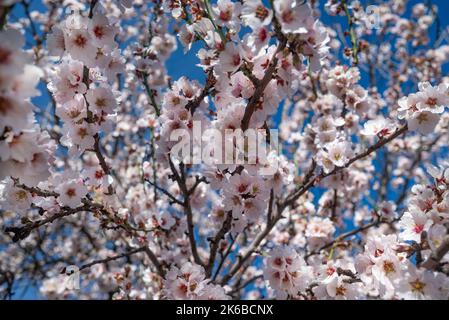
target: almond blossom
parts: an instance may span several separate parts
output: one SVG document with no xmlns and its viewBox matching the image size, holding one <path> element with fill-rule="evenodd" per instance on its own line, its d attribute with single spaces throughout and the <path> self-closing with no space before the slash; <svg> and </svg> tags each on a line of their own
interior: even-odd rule
<svg viewBox="0 0 449 320">
<path fill-rule="evenodd" d="M 33 288 L 37 298 L 62 299 L 175 300 L 280 299 L 294 300 L 449 299 L 449 169 L 447 142 L 449 138 L 449 79 L 446 75 L 449 53 L 444 7 L 435 3 L 386 0 L 369 7 L 366 2 L 354 0 L 305 1 L 301 0 L 195 0 L 143 1 L 115 0 L 83 1 L 6 1 L 0 6 L 0 298 L 20 298 L 17 288 Z M 79 289 L 70 283 L 79 269 Z"/>
</svg>

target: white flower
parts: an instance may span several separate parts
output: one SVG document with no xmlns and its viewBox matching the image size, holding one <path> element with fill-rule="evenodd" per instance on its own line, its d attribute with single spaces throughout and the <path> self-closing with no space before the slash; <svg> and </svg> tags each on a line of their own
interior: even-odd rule
<svg viewBox="0 0 449 320">
<path fill-rule="evenodd" d="M 76 123 L 83 119 L 87 117 L 87 108 L 84 96 L 81 94 L 76 94 L 72 99 L 61 105 L 56 108 L 56 115 L 60 117 L 64 121 L 68 124 L 71 123 Z"/>
<path fill-rule="evenodd" d="M 335 231 L 335 228 L 331 220 L 327 218 L 314 217 L 309 220 L 305 232 L 305 236 L 308 238 L 309 244 L 313 249 L 320 246 L 327 242 L 331 237 Z"/>
<path fill-rule="evenodd" d="M 409 265 L 407 271 L 404 276 L 400 278 L 396 286 L 396 292 L 399 298 L 407 300 L 417 300 L 438 299 L 442 299 L 441 292 L 439 292 L 437 280 L 435 276 L 432 271 L 428 270 L 418 269 L 412 264 L 407 264 Z"/>
<path fill-rule="evenodd" d="M 111 89 L 104 87 L 96 87 L 98 88 L 89 89 L 86 94 L 86 99 L 89 104 L 90 110 L 100 114 L 102 113 L 108 114 L 113 113 L 117 105 L 114 95 Z"/>
<path fill-rule="evenodd" d="M 448 86 L 444 83 L 442 83 L 436 87 L 431 86 L 429 82 L 423 82 L 418 84 L 419 92 L 410 95 L 406 97 L 402 97 L 398 102 L 399 106 L 398 113 L 398 117 L 406 119 L 410 130 L 415 130 L 423 134 L 433 133 L 440 119 L 439 113 L 440 115 L 444 110 L 445 106 L 449 104 Z"/>
<path fill-rule="evenodd" d="M 241 17 L 244 23 L 249 26 L 254 30 L 267 25 L 271 22 L 272 18 L 272 10 L 267 9 L 260 0 L 245 0 L 243 3 Z"/>
<path fill-rule="evenodd" d="M 428 231 L 433 222 L 423 211 L 415 210 L 411 212 L 405 212 L 400 221 L 399 222 L 400 227 L 403 229 L 399 236 L 401 239 L 406 241 L 409 240 L 419 243 L 421 242 L 421 235 L 423 231 Z"/>
<path fill-rule="evenodd" d="M 285 294 L 285 293 L 295 295 L 300 291 L 305 291 L 311 280 L 311 268 L 307 266 L 304 261 L 292 247 L 288 246 L 282 246 L 272 249 L 267 259 L 265 258 L 264 277 L 269 283 L 272 288 Z"/>
<path fill-rule="evenodd" d="M 240 22 L 238 16 L 240 15 L 241 7 L 241 3 L 237 2 L 233 2 L 229 0 L 218 0 L 216 5 L 212 9 L 215 14 L 216 18 L 216 23 L 220 26 L 226 26 L 234 30 L 234 31 L 238 31 L 240 26 Z"/>
<path fill-rule="evenodd" d="M 388 135 L 394 130 L 394 126 L 391 122 L 391 121 L 382 117 L 375 118 L 377 119 L 367 121 L 364 125 L 364 129 L 360 131 L 361 135 L 383 137 Z"/>
<path fill-rule="evenodd" d="M 226 44 L 225 50 L 221 52 L 217 61 L 216 67 L 222 72 L 231 72 L 235 71 L 239 68 L 243 61 L 240 47 L 230 42 Z"/>
<path fill-rule="evenodd" d="M 158 212 L 155 216 L 156 222 L 157 220 L 157 225 L 161 227 L 163 229 L 168 230 L 175 225 L 176 221 L 169 212 L 165 211 L 161 211 L 163 212 Z"/>
<path fill-rule="evenodd" d="M 377 259 L 372 267 L 372 274 L 374 278 L 379 284 L 382 289 L 382 296 L 386 299 L 391 298 L 394 293 L 394 289 L 393 282 L 398 279 L 402 276 L 401 264 L 398 258 L 394 253 L 388 251 L 384 253 Z"/>
<path fill-rule="evenodd" d="M 282 31 L 286 33 L 303 34 L 307 33 L 309 28 L 311 28 L 314 22 L 311 10 L 308 4 L 304 2 L 296 0 L 274 0 L 274 5 L 275 13 L 282 27 Z"/>
<path fill-rule="evenodd" d="M 80 152 L 81 152 L 87 149 L 93 149 L 95 141 L 94 136 L 96 132 L 94 128 L 91 124 L 84 122 L 80 124 L 75 124 L 68 127 L 69 128 L 64 127 L 64 130 L 67 130 L 65 135 L 61 141 L 61 142 L 68 147 L 74 147 L 78 148 Z"/>
<path fill-rule="evenodd" d="M 92 19 L 89 19 L 88 25 L 87 29 L 94 44 L 98 47 L 107 46 L 112 47 L 115 45 L 114 38 L 116 33 L 116 29 L 110 25 L 107 17 L 101 14 L 95 14 Z"/>
<path fill-rule="evenodd" d="M 433 132 L 440 119 L 439 115 L 431 112 L 425 111 L 420 112 L 415 112 L 408 120 L 408 126 L 410 130 L 415 130 L 423 134 L 429 134 Z"/>
<path fill-rule="evenodd" d="M 15 161 L 24 163 L 32 160 L 35 152 L 39 151 L 38 147 L 36 144 L 36 131 L 26 131 L 18 135 L 15 135 L 10 132 L 5 135 L 5 139 L 0 140 L 0 160 L 5 161 L 11 159 Z"/>
<path fill-rule="evenodd" d="M 88 184 L 95 187 L 107 188 L 109 185 L 113 183 L 113 179 L 110 175 L 106 175 L 102 168 L 94 166 L 95 167 L 90 167 L 83 170 L 82 175 L 87 181 Z"/>
<path fill-rule="evenodd" d="M 64 103 L 72 100 L 76 93 L 84 94 L 87 88 L 85 83 L 83 81 L 83 77 L 84 67 L 83 63 L 78 61 L 67 58 L 64 58 L 62 62 L 57 68 L 53 76 L 51 81 L 48 86 L 53 93 L 56 102 L 60 103 Z"/>
<path fill-rule="evenodd" d="M 359 288 L 358 288 L 360 284 L 356 283 L 352 283 L 348 282 L 346 277 L 340 276 L 334 276 L 330 282 L 326 284 L 326 291 L 330 298 L 337 300 L 354 300 L 358 298 L 359 292 Z"/>
<path fill-rule="evenodd" d="M 15 187 L 13 181 L 9 178 L 6 183 L 0 186 L 4 186 L 2 191 L 0 187 L 0 202 L 2 209 L 7 210 L 14 211 L 18 213 L 24 213 L 28 209 L 30 209 L 33 200 L 31 194 L 27 191 L 21 188 Z"/>
<path fill-rule="evenodd" d="M 444 111 L 444 107 L 449 104 L 449 98 L 448 94 L 447 85 L 443 83 L 436 87 L 431 86 L 428 82 L 418 83 L 419 91 L 417 94 L 419 101 L 416 105 L 417 109 L 421 111 L 428 111 L 434 113 L 440 114 Z"/>
<path fill-rule="evenodd" d="M 86 195 L 89 192 L 81 179 L 71 179 L 67 181 L 61 181 L 61 183 L 55 187 L 55 190 L 59 195 L 57 199 L 59 204 L 62 206 L 67 206 L 71 208 L 76 208 L 82 204 L 82 200 Z"/>
<path fill-rule="evenodd" d="M 205 278 L 205 272 L 204 267 L 188 262 L 183 264 L 180 270 L 177 266 L 172 266 L 166 275 L 166 279 L 164 282 L 165 290 L 164 288 L 165 293 L 169 299 L 184 300 L 200 300 L 207 297 L 214 298 L 228 298 L 220 288 L 215 285 L 209 284 L 209 280 Z"/>
<path fill-rule="evenodd" d="M 65 45 L 66 49 L 69 53 L 72 58 L 81 61 L 89 66 L 93 66 L 96 55 L 97 49 L 93 44 L 93 41 L 89 33 L 84 29 L 76 29 L 69 32 L 68 33 L 65 38 Z"/>
<path fill-rule="evenodd" d="M 377 211 L 380 216 L 387 219 L 393 219 L 396 213 L 396 205 L 394 202 L 390 201 L 384 201 L 379 204 L 379 206 L 378 211 Z"/>
<path fill-rule="evenodd" d="M 328 157 L 330 161 L 332 161 L 333 164 L 338 167 L 343 167 L 349 159 L 348 156 L 350 156 L 351 152 L 350 143 L 346 141 L 336 141 L 326 145 Z"/>
<path fill-rule="evenodd" d="M 27 101 L 22 101 L 15 98 L 11 96 L 5 95 L 0 95 L 0 132 L 4 132 L 6 127 L 11 127 L 14 133 L 18 133 L 32 122 L 32 114 L 31 112 L 33 107 L 31 103 Z"/>
<path fill-rule="evenodd" d="M 63 55 L 65 50 L 65 39 L 63 30 L 57 25 L 53 25 L 50 32 L 47 37 L 47 46 L 50 54 L 54 56 L 59 56 L 59 57 Z"/>
<path fill-rule="evenodd" d="M 24 53 L 20 50 L 24 43 L 24 38 L 18 30 L 13 29 L 9 29 L 0 32 L 0 73 L 2 77 L 8 75 L 13 75 L 16 73 L 20 72 L 27 59 Z"/>
</svg>

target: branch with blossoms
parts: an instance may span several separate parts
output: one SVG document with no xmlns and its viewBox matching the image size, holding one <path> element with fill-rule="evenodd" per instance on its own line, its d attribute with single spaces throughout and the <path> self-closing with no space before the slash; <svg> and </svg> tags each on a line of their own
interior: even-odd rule
<svg viewBox="0 0 449 320">
<path fill-rule="evenodd" d="M 17 298 L 14 288 L 32 280 L 46 298 L 154 299 L 447 299 L 449 258 L 448 231 L 449 167 L 446 142 L 449 137 L 449 82 L 443 71 L 449 61 L 446 27 L 438 15 L 438 7 L 430 2 L 403 5 L 391 0 L 372 7 L 363 1 L 243 0 L 182 0 L 158 1 L 99 0 L 86 1 L 8 0 L 0 5 L 0 80 L 0 107 L 0 272 L 0 297 Z M 66 286 L 75 269 L 79 272 L 79 291 Z"/>
</svg>

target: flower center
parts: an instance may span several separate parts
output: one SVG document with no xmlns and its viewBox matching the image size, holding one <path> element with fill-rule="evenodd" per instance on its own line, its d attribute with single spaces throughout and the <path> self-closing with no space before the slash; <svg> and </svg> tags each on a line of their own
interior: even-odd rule
<svg viewBox="0 0 449 320">
<path fill-rule="evenodd" d="M 431 97 L 428 98 L 426 103 L 430 106 L 434 106 L 437 105 L 437 99 L 435 98 L 429 98 Z"/>
<path fill-rule="evenodd" d="M 231 18 L 231 12 L 229 11 L 220 11 L 220 19 L 223 21 L 229 21 Z"/>
<path fill-rule="evenodd" d="M 26 191 L 22 190 L 20 190 L 15 193 L 15 197 L 17 201 L 22 201 L 26 199 L 27 198 L 27 194 Z"/>
<path fill-rule="evenodd" d="M 66 195 L 71 198 L 75 196 L 76 196 L 76 190 L 73 188 L 69 188 L 68 190 L 67 188 Z"/>
<path fill-rule="evenodd" d="M 78 47 L 84 48 L 84 47 L 87 43 L 87 39 L 83 36 L 80 34 L 75 37 L 74 42 Z"/>
<path fill-rule="evenodd" d="M 283 12 L 281 16 L 282 21 L 286 23 L 291 23 L 294 19 L 294 17 L 291 11 L 286 10 L 286 11 Z"/>
<path fill-rule="evenodd" d="M 413 228 L 413 231 L 418 234 L 422 232 L 424 228 L 424 225 L 418 224 Z"/>
<path fill-rule="evenodd" d="M 78 134 L 83 140 L 88 134 L 87 129 L 85 128 L 79 128 L 78 130 Z"/>
<path fill-rule="evenodd" d="M 428 117 L 427 114 L 423 113 L 420 113 L 417 118 L 417 119 L 420 125 L 421 124 L 424 122 L 427 122 L 428 121 Z"/>
<path fill-rule="evenodd" d="M 106 99 L 104 98 L 97 98 L 95 102 L 95 105 L 100 108 L 102 108 L 106 107 Z"/>
<path fill-rule="evenodd" d="M 269 15 L 269 11 L 262 5 L 259 5 L 256 9 L 255 14 L 256 17 L 262 21 Z"/>
<path fill-rule="evenodd" d="M 347 290 L 346 288 L 342 286 L 338 286 L 336 289 L 336 295 L 339 296 L 345 296 Z"/>
<path fill-rule="evenodd" d="M 413 293 L 414 292 L 418 292 L 423 293 L 424 287 L 425 287 L 425 283 L 421 282 L 417 279 L 415 281 L 408 283 L 411 285 Z"/>
<path fill-rule="evenodd" d="M 99 26 L 95 26 L 94 30 L 93 31 L 96 37 L 101 39 L 104 35 L 104 32 L 103 27 Z"/>
<path fill-rule="evenodd" d="M 95 173 L 95 178 L 97 179 L 101 179 L 104 175 L 102 170 L 96 170 Z"/>
<path fill-rule="evenodd" d="M 247 186 L 243 184 L 242 184 L 238 186 L 238 192 L 241 193 L 245 192 L 247 188 Z"/>
<path fill-rule="evenodd" d="M 395 272 L 395 268 L 393 263 L 389 261 L 384 261 L 383 266 L 384 272 L 387 274 L 391 274 L 389 273 Z"/>
<path fill-rule="evenodd" d="M 239 55 L 234 55 L 233 58 L 233 63 L 235 66 L 239 66 L 240 64 L 241 59 Z"/>
</svg>

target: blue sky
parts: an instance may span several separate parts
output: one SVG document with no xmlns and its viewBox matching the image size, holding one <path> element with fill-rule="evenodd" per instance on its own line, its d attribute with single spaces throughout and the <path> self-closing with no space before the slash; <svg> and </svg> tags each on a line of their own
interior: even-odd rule
<svg viewBox="0 0 449 320">
<path fill-rule="evenodd" d="M 170 58 L 167 63 L 168 74 L 175 80 L 182 76 L 186 76 L 191 79 L 198 79 L 201 83 L 204 79 L 204 75 L 202 69 L 195 66 L 198 62 L 198 60 L 195 54 L 200 47 L 201 49 L 201 42 L 194 45 L 192 50 L 186 54 L 184 54 L 182 45 L 178 43 L 178 49 Z M 448 23 L 444 15 L 449 11 L 449 1 L 443 0 L 435 1 L 431 1 L 440 6 L 440 15 L 442 28 L 446 27 Z M 336 23 L 341 23 L 343 27 L 347 26 L 345 17 L 330 17 L 324 12 L 321 20 L 327 25 L 333 26 Z M 21 291 L 18 287 L 16 298 L 34 299 L 39 298 L 39 295 L 36 286 L 30 285 L 28 290 L 24 296 L 20 296 Z M 33 99 L 33 102 L 39 107 L 45 107 L 49 102 L 49 98 L 45 90 L 41 90 L 45 93 L 41 97 Z M 15 19 L 24 17 L 24 11 L 22 6 L 18 3 L 12 12 L 12 16 L 11 20 L 14 21 Z M 32 2 L 31 9 L 35 9 L 41 11 L 45 9 L 40 2 L 40 0 L 33 0 Z M 361 84 L 366 87 L 368 85 L 367 78 L 364 77 Z M 413 3 L 414 4 L 423 1 L 409 1 L 409 9 Z M 28 36 L 28 41 L 32 41 L 32 37 Z M 44 85 L 42 84 L 40 89 L 44 89 Z M 379 87 L 380 91 L 381 91 L 385 88 Z M 279 118 L 279 112 L 275 120 Z M 448 71 L 446 67 L 444 71 Z M 391 196 L 395 196 L 394 192 Z M 361 1 L 365 3 L 367 1 Z M 348 63 L 346 60 L 344 63 Z"/>
</svg>

